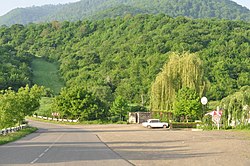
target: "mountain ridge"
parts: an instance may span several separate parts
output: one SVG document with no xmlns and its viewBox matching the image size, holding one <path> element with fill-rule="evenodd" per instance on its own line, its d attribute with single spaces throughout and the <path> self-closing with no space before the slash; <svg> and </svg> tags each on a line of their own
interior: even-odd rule
<svg viewBox="0 0 250 166">
<path fill-rule="evenodd" d="M 215 18 L 233 20 L 237 20 L 250 21 L 250 10 L 230 0 L 167 0 L 157 0 L 153 1 L 149 0 L 139 0 L 135 1 L 131 0 L 81 0 L 81 1 L 72 3 L 55 5 L 46 5 L 38 7 L 19 8 L 15 9 L 8 13 L 0 17 L 0 25 L 26 24 L 31 23 L 35 23 L 57 21 L 76 21 L 86 19 L 103 19 L 109 17 L 113 18 L 119 16 L 125 16 L 126 14 L 130 14 L 134 15 L 139 14 L 157 14 L 162 13 L 171 16 L 171 17 L 184 16 L 192 18 Z"/>
</svg>

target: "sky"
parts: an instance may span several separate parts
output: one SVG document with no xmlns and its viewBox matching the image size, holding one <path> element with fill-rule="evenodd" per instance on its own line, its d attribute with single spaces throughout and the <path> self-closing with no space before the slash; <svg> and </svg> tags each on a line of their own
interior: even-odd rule
<svg viewBox="0 0 250 166">
<path fill-rule="evenodd" d="M 63 4 L 71 2 L 76 2 L 81 0 L 0 0 L 0 16 L 5 14 L 13 9 L 17 8 L 18 7 L 24 7 L 39 6 L 47 4 Z M 249 10 L 250 8 L 250 0 L 232 0 L 239 4 L 248 8 Z"/>
</svg>

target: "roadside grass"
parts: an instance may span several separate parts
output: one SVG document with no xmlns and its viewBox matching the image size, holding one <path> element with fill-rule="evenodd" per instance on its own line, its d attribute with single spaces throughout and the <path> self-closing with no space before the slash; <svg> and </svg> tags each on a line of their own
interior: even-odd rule
<svg viewBox="0 0 250 166">
<path fill-rule="evenodd" d="M 1 145 L 11 142 L 15 141 L 21 138 L 26 136 L 27 135 L 36 131 L 38 129 L 33 127 L 32 127 L 28 127 L 26 128 L 13 133 L 10 133 L 4 136 L 5 135 L 0 135 L 0 145 Z"/>
<path fill-rule="evenodd" d="M 92 125 L 105 124 L 103 125 L 108 124 L 127 124 L 127 122 L 121 121 L 115 122 L 117 123 L 113 123 L 110 121 L 105 121 L 97 120 L 89 121 L 73 122 L 56 121 L 52 120 L 43 119 L 32 117 L 27 117 L 27 119 L 29 119 L 37 121 L 50 123 L 57 124 L 75 125 Z"/>
<path fill-rule="evenodd" d="M 32 61 L 32 65 L 31 65 L 33 72 L 33 77 L 32 79 L 33 83 L 34 83 L 41 86 L 45 86 L 45 87 L 50 89 L 51 90 L 56 94 L 60 94 L 59 93 L 62 87 L 64 87 L 64 83 L 63 82 L 60 78 L 58 74 L 58 66 L 54 63 L 47 62 L 47 61 L 41 58 L 37 57 Z"/>
</svg>

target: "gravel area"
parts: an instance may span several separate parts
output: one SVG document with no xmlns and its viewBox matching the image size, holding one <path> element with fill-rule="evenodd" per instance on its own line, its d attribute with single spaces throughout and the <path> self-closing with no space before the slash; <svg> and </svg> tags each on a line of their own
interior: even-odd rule
<svg viewBox="0 0 250 166">
<path fill-rule="evenodd" d="M 250 132 L 220 131 L 192 131 L 189 129 L 150 129 L 144 128 L 140 125 L 136 124 L 134 125 L 89 125 L 79 126 L 94 133 L 114 151 L 125 159 L 138 166 L 148 166 L 155 165 L 159 166 L 163 165 L 202 166 L 218 165 L 221 166 L 250 166 Z"/>
</svg>

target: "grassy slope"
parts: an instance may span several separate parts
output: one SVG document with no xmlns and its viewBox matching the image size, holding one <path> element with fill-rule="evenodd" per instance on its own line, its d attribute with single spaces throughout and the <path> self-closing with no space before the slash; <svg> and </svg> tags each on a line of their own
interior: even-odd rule
<svg viewBox="0 0 250 166">
<path fill-rule="evenodd" d="M 64 85 L 62 81 L 58 75 L 58 69 L 57 65 L 54 64 L 46 61 L 40 58 L 35 58 L 32 63 L 33 77 L 33 82 L 38 85 L 43 86 L 47 87 L 45 88 L 50 88 L 55 94 L 59 94 L 60 90 Z"/>
</svg>

